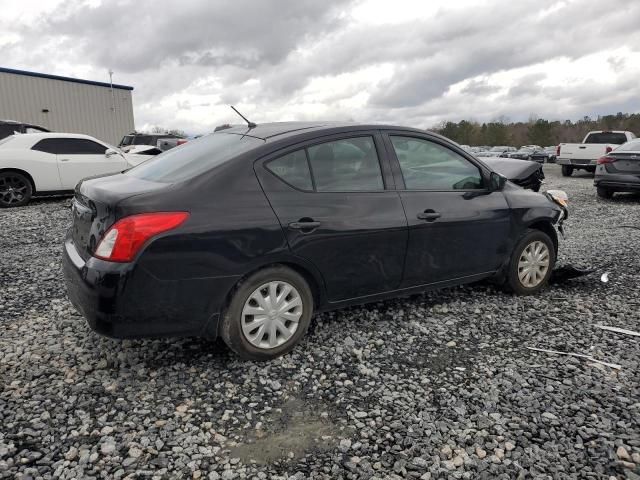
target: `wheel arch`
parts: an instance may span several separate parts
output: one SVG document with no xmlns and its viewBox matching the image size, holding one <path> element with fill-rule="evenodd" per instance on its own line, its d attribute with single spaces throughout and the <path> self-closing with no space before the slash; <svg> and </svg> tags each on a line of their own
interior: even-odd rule
<svg viewBox="0 0 640 480">
<path fill-rule="evenodd" d="M 26 171 L 18 168 L 13 168 L 10 167 L 6 168 L 0 168 L 0 174 L 7 172 L 14 172 L 19 173 L 25 176 L 29 181 L 31 185 L 32 189 L 32 195 L 34 195 L 37 191 L 35 182 L 32 176 Z"/>
<path fill-rule="evenodd" d="M 229 290 L 225 296 L 224 301 L 220 309 L 220 319 L 228 308 L 233 296 L 242 284 L 247 279 L 256 273 L 266 268 L 281 266 L 286 267 L 294 271 L 303 277 L 311 289 L 314 305 L 314 311 L 321 310 L 326 302 L 326 296 L 324 282 L 320 273 L 313 266 L 292 258 L 285 258 L 263 263 L 247 271 Z M 221 323 L 221 320 L 218 324 L 218 336 Z"/>
<path fill-rule="evenodd" d="M 551 221 L 547 220 L 538 220 L 528 225 L 528 228 L 531 229 L 538 230 L 548 235 L 551 239 L 553 243 L 555 256 L 557 258 L 559 242 L 558 236 L 556 231 Z"/>
</svg>

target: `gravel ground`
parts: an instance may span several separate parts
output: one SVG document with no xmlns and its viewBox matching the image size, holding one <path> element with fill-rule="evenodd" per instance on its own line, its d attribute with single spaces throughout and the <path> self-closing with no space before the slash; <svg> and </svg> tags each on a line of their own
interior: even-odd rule
<svg viewBox="0 0 640 480">
<path fill-rule="evenodd" d="M 546 186 L 566 189 L 572 201 L 572 215 L 568 223 L 570 238 L 561 245 L 560 262 L 609 264 L 610 282 L 601 283 L 599 274 L 556 285 L 537 297 L 513 297 L 484 284 L 451 289 L 317 316 L 307 337 L 293 353 L 265 365 L 237 360 L 220 344 L 197 339 L 116 342 L 94 334 L 66 300 L 60 265 L 61 239 L 69 221 L 68 199 L 39 200 L 22 209 L 0 210 L 0 478 L 192 478 L 215 479 L 250 478 L 541 478 L 640 478 L 640 338 L 595 329 L 599 323 L 640 331 L 639 230 L 619 226 L 640 224 L 640 197 L 626 196 L 607 201 L 597 200 L 590 176 L 560 177 L 557 165 L 548 165 Z M 527 351 L 526 345 L 580 353 L 622 365 L 619 371 L 584 359 Z"/>
</svg>

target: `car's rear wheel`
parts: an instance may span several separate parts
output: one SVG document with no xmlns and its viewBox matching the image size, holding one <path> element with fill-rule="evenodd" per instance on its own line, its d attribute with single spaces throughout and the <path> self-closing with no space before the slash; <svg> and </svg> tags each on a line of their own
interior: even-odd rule
<svg viewBox="0 0 640 480">
<path fill-rule="evenodd" d="M 611 199 L 614 193 L 615 192 L 607 188 L 601 187 L 597 187 L 597 193 L 598 197 L 605 199 Z"/>
<path fill-rule="evenodd" d="M 309 285 L 300 274 L 284 266 L 273 266 L 259 271 L 241 282 L 236 289 L 222 319 L 221 336 L 230 349 L 245 359 L 262 361 L 272 359 L 291 351 L 304 335 L 309 325 L 313 309 L 313 296 Z"/>
<path fill-rule="evenodd" d="M 544 288 L 547 284 L 555 263 L 556 254 L 553 242 L 549 236 L 542 231 L 529 229 L 516 246 L 512 254 L 507 281 L 507 285 L 513 292 L 523 295 L 535 294 Z"/>
<path fill-rule="evenodd" d="M 573 166 L 567 165 L 562 165 L 562 175 L 566 177 L 568 177 L 572 175 L 574 170 Z"/>
<path fill-rule="evenodd" d="M 27 177 L 19 172 L 10 171 L 0 172 L 0 208 L 17 207 L 22 206 L 28 203 L 33 193 L 33 189 L 31 183 Z"/>
</svg>

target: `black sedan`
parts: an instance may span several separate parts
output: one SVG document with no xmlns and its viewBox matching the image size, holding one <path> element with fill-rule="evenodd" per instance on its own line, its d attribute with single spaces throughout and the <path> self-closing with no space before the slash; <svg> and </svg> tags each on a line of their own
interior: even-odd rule
<svg viewBox="0 0 640 480">
<path fill-rule="evenodd" d="M 443 137 L 416 129 L 375 125 L 303 123 L 276 123 L 226 129 L 193 141 L 120 174 L 85 180 L 77 186 L 73 202 L 73 223 L 64 242 L 63 263 L 69 298 L 97 332 L 117 338 L 185 335 L 220 336 L 230 348 L 245 358 L 264 361 L 291 350 L 306 332 L 313 313 L 427 290 L 492 278 L 519 294 L 536 293 L 546 285 L 554 265 L 558 244 L 556 229 L 564 219 L 564 209 L 550 197 L 521 189 Z"/>
</svg>

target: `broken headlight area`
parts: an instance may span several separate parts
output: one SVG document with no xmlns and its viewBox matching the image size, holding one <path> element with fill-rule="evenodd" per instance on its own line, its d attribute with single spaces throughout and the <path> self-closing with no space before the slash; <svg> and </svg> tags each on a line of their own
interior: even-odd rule
<svg viewBox="0 0 640 480">
<path fill-rule="evenodd" d="M 568 206 L 568 202 L 569 202 L 567 193 L 561 190 L 549 190 L 544 193 L 551 201 L 558 205 L 561 209 L 561 213 L 556 223 L 559 232 L 562 234 L 563 238 L 566 238 L 566 232 L 563 223 L 569 216 Z"/>
</svg>

